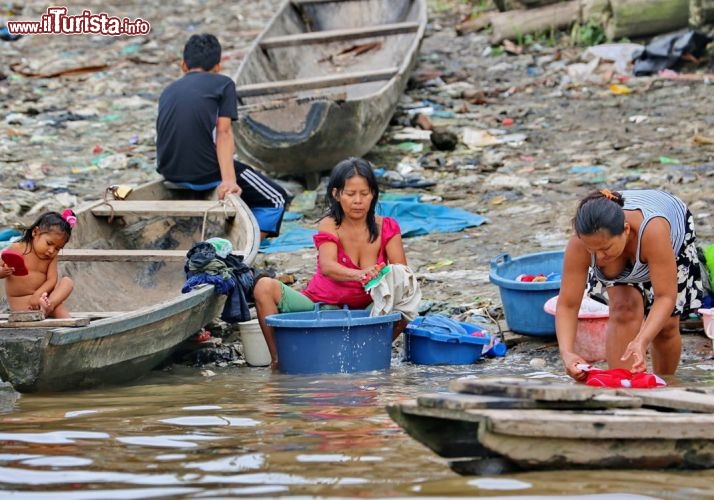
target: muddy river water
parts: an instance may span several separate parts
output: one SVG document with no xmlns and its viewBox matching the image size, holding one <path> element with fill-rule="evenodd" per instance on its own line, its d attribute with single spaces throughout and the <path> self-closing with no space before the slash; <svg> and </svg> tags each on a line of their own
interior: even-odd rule
<svg viewBox="0 0 714 500">
<path fill-rule="evenodd" d="M 393 358 L 389 371 L 321 376 L 298 376 L 273 373 L 267 368 L 214 368 L 208 377 L 201 369 L 174 366 L 171 370 L 155 372 L 134 385 L 54 395 L 23 395 L 13 404 L 5 405 L 0 414 L 0 498 L 27 499 L 184 498 L 325 497 L 376 497 L 643 498 L 714 498 L 714 471 L 560 471 L 521 473 L 484 477 L 464 477 L 452 472 L 445 461 L 408 436 L 386 415 L 385 405 L 412 398 L 419 393 L 446 390 L 450 379 L 466 375 L 518 375 L 565 381 L 557 365 L 536 372 L 525 355 L 509 354 L 504 358 L 481 361 L 475 365 L 430 367 L 412 365 Z M 701 362 L 681 367 L 679 378 L 670 384 L 707 383 L 710 367 Z"/>
</svg>

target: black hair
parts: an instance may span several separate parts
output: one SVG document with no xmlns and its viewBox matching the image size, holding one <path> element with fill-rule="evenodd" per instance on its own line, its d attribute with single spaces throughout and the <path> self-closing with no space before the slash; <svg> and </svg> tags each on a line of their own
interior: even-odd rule
<svg viewBox="0 0 714 500">
<path fill-rule="evenodd" d="M 221 44 L 213 34 L 203 33 L 205 34 L 195 34 L 190 37 L 184 46 L 183 55 L 183 59 L 188 69 L 202 68 L 205 71 L 209 71 L 221 61 Z"/>
<path fill-rule="evenodd" d="M 601 230 L 606 230 L 613 236 L 618 236 L 624 232 L 625 215 L 623 210 L 624 204 L 624 198 L 621 193 L 614 191 L 614 192 L 604 189 L 597 191 L 593 191 L 580 200 L 575 216 L 572 220 L 573 227 L 577 235 L 591 235 L 596 233 Z"/>
<path fill-rule="evenodd" d="M 54 211 L 43 213 L 30 227 L 28 227 L 25 231 L 20 241 L 31 245 L 33 238 L 33 232 L 35 228 L 39 229 L 40 233 L 47 233 L 52 231 L 56 231 L 65 234 L 68 241 L 72 233 L 72 227 L 68 221 L 59 213 Z M 67 209 L 67 211 L 72 217 L 76 217 L 75 213 Z"/>
<path fill-rule="evenodd" d="M 335 221 L 336 225 L 340 226 L 344 217 L 344 212 L 339 202 L 333 194 L 333 190 L 340 194 L 342 192 L 348 179 L 357 176 L 363 177 L 367 182 L 369 189 L 373 196 L 367 215 L 366 220 L 370 236 L 370 242 L 374 242 L 379 235 L 379 230 L 376 222 L 375 213 L 379 195 L 379 186 L 377 180 L 370 163 L 362 158 L 351 157 L 339 162 L 332 170 L 328 183 L 325 197 L 325 201 L 327 216 L 331 216 Z"/>
</svg>

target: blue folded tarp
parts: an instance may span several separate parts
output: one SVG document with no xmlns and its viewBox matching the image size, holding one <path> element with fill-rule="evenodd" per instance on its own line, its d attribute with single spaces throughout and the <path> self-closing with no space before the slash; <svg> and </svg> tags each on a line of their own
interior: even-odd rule
<svg viewBox="0 0 714 500">
<path fill-rule="evenodd" d="M 410 237 L 432 233 L 457 232 L 469 227 L 478 226 L 487 221 L 484 217 L 461 209 L 415 202 L 387 201 L 378 203 L 377 214 L 394 218 L 400 225 L 403 237 Z"/>
<path fill-rule="evenodd" d="M 485 217 L 460 209 L 409 201 L 381 201 L 377 207 L 377 214 L 394 218 L 400 225 L 403 237 L 410 237 L 432 233 L 449 232 L 456 232 L 488 222 Z M 276 238 L 264 240 L 261 244 L 260 252 L 266 253 L 289 252 L 312 246 L 313 244 L 312 237 L 317 231 L 310 229 L 290 229 Z"/>
</svg>

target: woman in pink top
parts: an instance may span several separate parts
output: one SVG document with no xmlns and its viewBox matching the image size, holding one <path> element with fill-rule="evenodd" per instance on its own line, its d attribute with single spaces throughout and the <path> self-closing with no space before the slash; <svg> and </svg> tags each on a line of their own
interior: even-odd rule
<svg viewBox="0 0 714 500">
<path fill-rule="evenodd" d="M 369 162 L 360 158 L 348 158 L 335 165 L 328 183 L 326 195 L 327 214 L 320 220 L 314 241 L 318 251 L 316 271 L 305 289 L 299 292 L 275 279 L 263 278 L 255 282 L 254 295 L 258 319 L 271 355 L 271 366 L 277 369 L 278 361 L 273 329 L 265 323 L 265 317 L 277 313 L 309 311 L 319 302 L 338 307 L 347 306 L 352 309 L 365 309 L 372 301 L 370 295 L 363 290 L 362 282 L 376 275 L 384 264 L 407 264 L 399 226 L 394 219 L 375 215 L 379 192 L 378 184 Z M 407 322 L 401 321 L 395 325 L 394 338 L 400 334 Z"/>
</svg>

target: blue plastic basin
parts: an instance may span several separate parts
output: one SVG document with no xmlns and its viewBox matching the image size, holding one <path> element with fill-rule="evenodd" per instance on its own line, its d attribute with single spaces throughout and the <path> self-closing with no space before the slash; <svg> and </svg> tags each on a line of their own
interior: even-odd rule
<svg viewBox="0 0 714 500">
<path fill-rule="evenodd" d="M 313 311 L 305 312 L 276 314 L 266 317 L 266 323 L 274 328 L 275 339 L 278 353 L 279 370 L 284 373 L 293 374 L 345 373 L 389 369 L 391 362 L 392 332 L 394 323 L 402 317 L 398 312 L 383 316 L 369 317 L 369 311 L 343 309 L 321 310 L 319 303 Z"/>
<path fill-rule="evenodd" d="M 406 360 L 417 364 L 434 365 L 453 365 L 472 364 L 479 360 L 484 346 L 490 343 L 490 334 L 473 324 L 458 322 L 461 327 L 466 330 L 466 334 L 451 333 L 428 326 L 423 326 L 416 320 L 406 326 L 405 333 Z"/>
<path fill-rule="evenodd" d="M 510 254 L 502 254 L 491 259 L 490 281 L 498 286 L 507 324 L 512 331 L 520 334 L 536 336 L 555 336 L 555 317 L 544 312 L 544 305 L 549 299 L 558 295 L 561 283 L 560 279 L 542 282 L 523 282 L 515 280 L 519 275 L 524 274 L 536 275 L 540 274 L 561 273 L 563 263 L 564 251 L 550 251 L 530 254 L 515 258 L 511 258 Z"/>
</svg>

